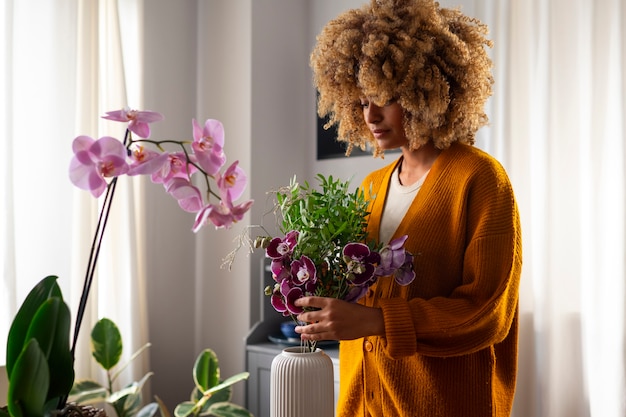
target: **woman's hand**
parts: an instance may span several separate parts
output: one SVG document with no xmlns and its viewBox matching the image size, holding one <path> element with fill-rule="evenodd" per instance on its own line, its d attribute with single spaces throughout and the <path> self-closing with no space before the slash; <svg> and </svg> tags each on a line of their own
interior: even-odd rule
<svg viewBox="0 0 626 417">
<path fill-rule="evenodd" d="M 333 298 L 311 296 L 298 299 L 295 304 L 301 307 L 318 309 L 304 312 L 297 317 L 301 322 L 311 323 L 303 326 L 296 326 L 295 331 L 301 335 L 301 339 L 313 341 L 326 340 L 350 340 L 373 335 L 384 336 L 385 332 L 383 314 L 380 308 L 369 307 Z"/>
</svg>

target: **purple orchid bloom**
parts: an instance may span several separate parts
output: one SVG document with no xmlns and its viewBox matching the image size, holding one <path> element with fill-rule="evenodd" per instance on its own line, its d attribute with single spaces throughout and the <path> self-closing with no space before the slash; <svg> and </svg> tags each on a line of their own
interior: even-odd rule
<svg viewBox="0 0 626 417">
<path fill-rule="evenodd" d="M 314 264 L 312 260 L 307 256 L 303 255 L 299 260 L 294 260 L 291 264 L 291 275 L 293 278 L 294 282 L 300 285 L 311 283 L 314 284 L 317 282 L 316 269 Z"/>
<path fill-rule="evenodd" d="M 193 128 L 193 135 L 194 139 L 191 146 L 198 160 L 199 165 L 210 175 L 215 175 L 226 162 L 226 157 L 223 151 L 224 139 L 224 129 L 222 124 L 219 120 L 207 119 L 203 129 L 195 119 L 192 120 Z"/>
<path fill-rule="evenodd" d="M 182 178 L 174 178 L 166 185 L 166 191 L 176 199 L 179 205 L 184 211 L 196 213 L 203 208 L 203 199 L 200 190 L 192 184 L 189 180 Z"/>
<path fill-rule="evenodd" d="M 360 243 L 348 243 L 343 249 L 343 257 L 348 269 L 348 280 L 352 282 L 355 285 L 362 285 L 368 282 L 374 277 L 374 273 L 376 269 L 375 265 L 380 261 L 380 255 L 376 252 L 372 252 L 367 245 Z"/>
<path fill-rule="evenodd" d="M 150 128 L 149 123 L 151 123 L 163 120 L 163 117 L 160 113 L 151 111 L 144 111 L 132 110 L 127 107 L 121 110 L 107 112 L 105 116 L 101 116 L 105 119 L 123 122 L 129 122 L 127 129 L 143 138 L 148 138 L 150 135 Z"/>
<path fill-rule="evenodd" d="M 273 279 L 278 282 L 282 282 L 283 280 L 291 277 L 290 267 L 284 263 L 285 259 L 283 258 L 277 258 L 272 260 L 270 265 L 270 269 L 272 273 Z"/>
<path fill-rule="evenodd" d="M 376 271 L 376 275 L 381 276 L 391 275 L 396 270 L 406 263 L 406 252 L 404 248 L 404 244 L 409 236 L 405 235 L 391 241 L 381 249 L 379 253 L 381 258 L 380 263 Z"/>
<path fill-rule="evenodd" d="M 266 250 L 266 254 L 268 258 L 275 259 L 282 259 L 290 256 L 295 246 L 296 246 L 299 233 L 298 231 L 289 231 L 283 239 L 277 237 L 271 240 Z"/>
<path fill-rule="evenodd" d="M 238 199 L 244 192 L 247 181 L 246 173 L 238 165 L 238 161 L 234 161 L 225 171 L 224 174 L 217 174 L 216 182 L 220 191 L 220 195 L 224 195 L 225 193 L 229 193 L 232 200 Z"/>
<path fill-rule="evenodd" d="M 89 190 L 94 197 L 98 197 L 103 193 L 107 186 L 107 182 L 104 178 L 114 177 L 125 174 L 129 169 L 126 159 L 126 149 L 120 141 L 114 138 L 106 136 L 96 140 L 88 136 L 77 136 L 73 142 L 72 147 L 75 154 L 70 164 L 70 179 L 73 184 L 78 187 L 85 190 Z"/>
<path fill-rule="evenodd" d="M 270 302 L 272 306 L 277 312 L 282 313 L 286 316 L 290 314 L 287 310 L 287 307 L 285 303 L 285 299 L 281 293 L 279 284 L 275 284 L 271 294 Z"/>
<path fill-rule="evenodd" d="M 413 255 L 406 251 L 406 259 L 404 264 L 393 272 L 394 280 L 400 285 L 404 286 L 410 284 L 415 279 L 416 275 L 414 270 L 413 263 L 414 258 Z"/>
<path fill-rule="evenodd" d="M 288 285 L 284 285 L 289 281 L 285 279 L 281 285 L 281 292 L 284 296 L 285 302 L 286 307 L 290 314 L 297 315 L 303 312 L 304 310 L 303 308 L 295 305 L 295 301 L 300 298 L 304 296 L 304 292 L 301 288 L 296 286 L 292 287 L 288 287 Z"/>
</svg>

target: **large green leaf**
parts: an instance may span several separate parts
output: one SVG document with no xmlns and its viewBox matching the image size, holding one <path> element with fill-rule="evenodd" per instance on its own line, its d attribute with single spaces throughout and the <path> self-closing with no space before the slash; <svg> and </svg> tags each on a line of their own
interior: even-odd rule
<svg viewBox="0 0 626 417">
<path fill-rule="evenodd" d="M 123 348 L 121 334 L 114 322 L 107 318 L 103 318 L 96 323 L 91 333 L 92 353 L 97 362 L 106 370 L 113 368 L 119 361 L 121 357 Z"/>
<path fill-rule="evenodd" d="M 14 365 L 26 342 L 26 335 L 33 317 L 43 302 L 53 296 L 62 298 L 61 291 L 56 281 L 57 276 L 48 276 L 41 280 L 29 293 L 23 302 L 13 321 L 8 335 L 6 368 L 10 379 Z"/>
<path fill-rule="evenodd" d="M 8 409 L 11 416 L 16 417 L 39 417 L 43 416 L 50 379 L 46 358 L 36 339 L 29 339 L 24 348 L 16 360 L 10 378 L 10 382 L 8 392 Z"/>
<path fill-rule="evenodd" d="M 205 349 L 197 358 L 193 370 L 193 378 L 198 389 L 204 392 L 219 383 L 220 377 L 220 372 L 218 358 L 214 351 L 210 349 Z"/>
<path fill-rule="evenodd" d="M 70 351 L 69 338 L 71 319 L 71 315 L 68 307 L 60 297 L 54 296 L 43 302 L 33 317 L 27 333 L 27 339 L 36 338 L 48 364 L 50 377 L 50 386 L 47 399 L 66 396 L 71 390 L 74 379 L 73 359 Z"/>
</svg>

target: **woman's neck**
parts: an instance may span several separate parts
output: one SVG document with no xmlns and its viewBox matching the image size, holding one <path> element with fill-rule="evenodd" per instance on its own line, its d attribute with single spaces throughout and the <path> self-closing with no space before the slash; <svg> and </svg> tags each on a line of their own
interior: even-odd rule
<svg viewBox="0 0 626 417">
<path fill-rule="evenodd" d="M 429 142 L 416 150 L 410 150 L 407 148 L 402 148 L 403 157 L 399 169 L 399 178 L 402 185 L 409 186 L 421 179 L 430 169 L 441 152 L 441 150 L 436 148 L 431 142 Z"/>
</svg>

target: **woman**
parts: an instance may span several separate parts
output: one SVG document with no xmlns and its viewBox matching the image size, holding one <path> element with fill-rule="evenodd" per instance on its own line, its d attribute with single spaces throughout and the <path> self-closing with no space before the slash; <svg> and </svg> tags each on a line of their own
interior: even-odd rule
<svg viewBox="0 0 626 417">
<path fill-rule="evenodd" d="M 309 324 L 295 328 L 305 340 L 340 339 L 340 388 L 337 416 L 428 416 L 465 417 L 510 416 L 517 372 L 518 320 L 518 292 L 521 267 L 521 232 L 514 194 L 504 168 L 492 157 L 473 146 L 476 131 L 488 122 L 483 108 L 493 85 L 485 26 L 455 10 L 444 9 L 431 0 L 375 0 L 363 8 L 346 12 L 327 24 L 319 36 L 311 58 L 315 82 L 319 92 L 319 113 L 338 126 L 338 139 L 348 143 L 348 155 L 354 146 L 371 145 L 376 157 L 388 150 L 400 148 L 402 153 L 395 162 L 367 176 L 361 186 L 371 201 L 368 222 L 368 237 L 383 242 L 408 234 L 405 246 L 414 256 L 415 280 L 408 286 L 399 286 L 390 276 L 379 280 L 358 304 L 322 297 L 302 297 L 296 304 L 309 308 L 297 318 Z"/>
</svg>

